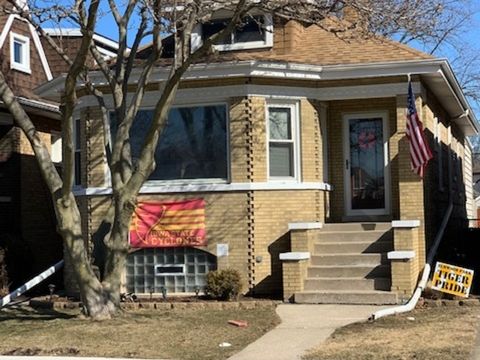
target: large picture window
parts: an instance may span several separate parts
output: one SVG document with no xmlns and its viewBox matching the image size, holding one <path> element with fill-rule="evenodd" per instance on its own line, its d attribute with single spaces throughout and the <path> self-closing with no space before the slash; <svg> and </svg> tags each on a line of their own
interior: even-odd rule
<svg viewBox="0 0 480 360">
<path fill-rule="evenodd" d="M 227 161 L 227 110 L 225 105 L 212 105 L 210 106 L 180 107 L 171 109 L 166 126 L 160 136 L 155 153 L 156 168 L 148 180 L 214 179 L 226 179 L 228 170 Z M 145 138 L 152 124 L 153 110 L 142 110 L 139 111 L 130 131 L 130 140 L 132 157 L 134 162 L 139 158 Z M 113 119 L 112 124 L 112 130 L 115 134 L 116 126 Z"/>
</svg>

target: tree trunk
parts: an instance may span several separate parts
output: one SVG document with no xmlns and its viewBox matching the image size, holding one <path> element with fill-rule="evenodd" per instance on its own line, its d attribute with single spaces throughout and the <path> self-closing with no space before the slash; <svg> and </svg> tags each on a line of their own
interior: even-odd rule
<svg viewBox="0 0 480 360">
<path fill-rule="evenodd" d="M 87 253 L 87 240 L 84 239 L 81 226 L 81 216 L 72 194 L 66 202 L 63 198 L 57 200 L 56 207 L 59 232 L 63 238 L 76 280 L 79 286 L 80 294 L 86 314 L 96 320 L 101 320 L 108 319 L 118 312 L 120 303 L 115 299 L 119 298 L 119 289 L 112 288 L 111 286 L 104 286 L 97 277 L 94 271 Z"/>
</svg>

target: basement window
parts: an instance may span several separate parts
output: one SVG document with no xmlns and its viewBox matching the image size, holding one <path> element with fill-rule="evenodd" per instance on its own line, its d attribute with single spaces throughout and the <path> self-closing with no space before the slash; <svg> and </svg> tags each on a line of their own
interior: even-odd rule
<svg viewBox="0 0 480 360">
<path fill-rule="evenodd" d="M 30 61 L 30 38 L 11 32 L 10 35 L 10 60 L 11 68 L 26 73 L 31 74 Z"/>
</svg>

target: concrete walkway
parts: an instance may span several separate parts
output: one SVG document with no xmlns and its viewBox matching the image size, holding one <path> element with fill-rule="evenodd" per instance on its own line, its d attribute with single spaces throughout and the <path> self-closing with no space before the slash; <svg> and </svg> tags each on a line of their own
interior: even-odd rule
<svg viewBox="0 0 480 360">
<path fill-rule="evenodd" d="M 299 359 L 308 350 L 322 343 L 333 333 L 336 328 L 355 322 L 367 320 L 372 313 L 387 306 L 343 305 L 315 305 L 283 304 L 278 306 L 276 310 L 282 321 L 280 325 L 227 360 L 249 360 L 253 359 L 272 360 L 288 360 Z"/>
</svg>

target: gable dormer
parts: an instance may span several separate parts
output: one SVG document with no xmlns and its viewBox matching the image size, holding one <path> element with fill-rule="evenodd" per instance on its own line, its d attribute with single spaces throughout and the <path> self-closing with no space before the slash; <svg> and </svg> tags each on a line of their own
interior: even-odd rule
<svg viewBox="0 0 480 360">
<path fill-rule="evenodd" d="M 230 35 L 220 41 L 214 46 L 216 51 L 229 51 L 254 49 L 271 48 L 273 45 L 273 26 L 272 15 L 257 13 L 244 18 L 241 25 L 236 28 Z M 224 29 L 227 25 L 229 20 L 229 13 L 220 11 L 214 15 L 212 19 L 208 22 L 203 23 L 196 26 L 192 34 L 191 41 L 191 48 L 194 50 L 201 46 L 204 40 Z"/>
<path fill-rule="evenodd" d="M 51 80 L 52 76 L 48 62 L 38 34 L 33 26 L 19 16 L 11 13 L 12 6 L 5 1 L 0 1 L 1 16 L 0 25 L 0 57 L 1 69 L 14 93 L 19 96 L 30 97 L 32 93 L 32 89 L 47 81 Z M 20 2 L 19 6 L 27 6 L 24 2 Z"/>
</svg>

